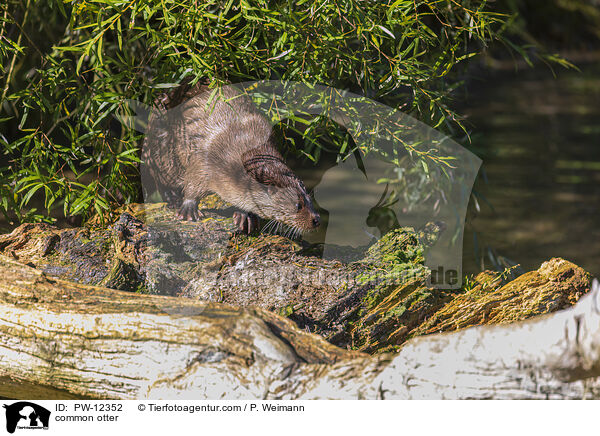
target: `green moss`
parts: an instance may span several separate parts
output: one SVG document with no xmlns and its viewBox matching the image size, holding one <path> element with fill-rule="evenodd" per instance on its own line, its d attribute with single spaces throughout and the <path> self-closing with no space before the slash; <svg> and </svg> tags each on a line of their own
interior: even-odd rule
<svg viewBox="0 0 600 436">
<path fill-rule="evenodd" d="M 140 282 L 135 290 L 135 293 L 142 294 L 151 294 L 150 290 L 142 283 Z"/>
<path fill-rule="evenodd" d="M 411 227 L 404 227 L 395 229 L 387 233 L 376 243 L 368 249 L 367 254 L 364 261 L 378 264 L 382 266 L 393 266 L 409 264 L 424 264 L 424 248 L 420 243 L 416 233 Z"/>
<path fill-rule="evenodd" d="M 280 316 L 285 317 L 289 317 L 300 310 L 304 307 L 304 304 L 300 303 L 301 304 L 290 304 L 280 308 L 276 311 Z"/>
<path fill-rule="evenodd" d="M 358 282 L 369 288 L 362 300 L 361 307 L 347 329 L 353 340 L 353 348 L 368 352 L 375 350 L 387 349 L 399 345 L 414 326 L 443 302 L 443 293 L 435 293 L 425 286 L 426 279 L 430 272 L 425 265 L 425 245 L 430 244 L 439 236 L 440 226 L 432 226 L 434 231 L 424 234 L 422 230 L 418 232 L 409 227 L 395 229 L 389 232 L 368 250 L 367 254 L 360 264 L 367 267 L 358 277 Z"/>
<path fill-rule="evenodd" d="M 364 307 L 367 310 L 373 307 L 384 299 L 391 290 L 404 283 L 425 277 L 427 272 L 424 262 L 424 249 L 412 227 L 395 229 L 383 236 L 377 243 L 370 247 L 362 263 L 369 265 L 368 270 L 357 277 L 359 284 L 371 284 L 372 287 L 363 299 Z"/>
<path fill-rule="evenodd" d="M 130 264 L 119 257 L 115 257 L 111 265 L 108 276 L 99 284 L 106 287 L 132 292 L 136 292 L 140 286 L 140 278 L 135 266 Z"/>
</svg>

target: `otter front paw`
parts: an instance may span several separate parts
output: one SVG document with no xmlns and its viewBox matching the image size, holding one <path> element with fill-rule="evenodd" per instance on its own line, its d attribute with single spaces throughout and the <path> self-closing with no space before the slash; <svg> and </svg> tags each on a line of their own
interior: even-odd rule
<svg viewBox="0 0 600 436">
<path fill-rule="evenodd" d="M 179 211 L 178 218 L 182 220 L 193 221 L 197 221 L 202 215 L 198 209 L 198 204 L 195 200 L 184 200 L 184 201 Z"/>
<path fill-rule="evenodd" d="M 259 217 L 252 213 L 239 212 L 235 211 L 233 215 L 233 219 L 235 224 L 239 230 L 245 233 L 249 234 L 253 233 L 258 230 L 260 222 Z"/>
</svg>

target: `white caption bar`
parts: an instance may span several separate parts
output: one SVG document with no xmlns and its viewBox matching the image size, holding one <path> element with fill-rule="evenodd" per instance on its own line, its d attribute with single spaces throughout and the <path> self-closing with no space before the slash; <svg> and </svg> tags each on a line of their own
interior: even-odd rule
<svg viewBox="0 0 600 436">
<path fill-rule="evenodd" d="M 474 435 L 505 435 L 509 432 L 520 434 L 583 434 L 597 428 L 598 402 L 518 401 L 486 402 L 464 401 L 265 401 L 256 400 L 242 401 L 156 401 L 38 401 L 0 400 L 4 407 L 0 433 L 20 435 L 37 434 L 35 430 L 45 430 L 42 435 L 113 435 L 214 434 L 229 435 L 238 432 L 245 435 L 374 435 L 386 433 L 416 435 L 447 434 Z"/>
</svg>

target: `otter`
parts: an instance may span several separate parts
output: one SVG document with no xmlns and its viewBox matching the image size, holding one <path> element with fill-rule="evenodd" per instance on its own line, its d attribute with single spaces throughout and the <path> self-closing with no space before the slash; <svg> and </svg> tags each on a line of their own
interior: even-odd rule
<svg viewBox="0 0 600 436">
<path fill-rule="evenodd" d="M 148 198 L 148 188 L 156 189 L 169 204 L 179 208 L 179 219 L 197 221 L 202 215 L 198 207 L 200 200 L 209 193 L 215 193 L 225 201 L 240 210 L 234 213 L 234 222 L 241 231 L 251 233 L 259 230 L 259 217 L 285 224 L 295 233 L 305 233 L 316 229 L 320 224 L 320 218 L 303 183 L 286 164 L 277 147 L 271 124 L 257 109 L 249 98 L 230 85 L 213 91 L 202 85 L 191 87 L 185 85 L 160 99 L 159 109 L 150 116 L 143 147 L 141 172 L 145 198 Z"/>
</svg>

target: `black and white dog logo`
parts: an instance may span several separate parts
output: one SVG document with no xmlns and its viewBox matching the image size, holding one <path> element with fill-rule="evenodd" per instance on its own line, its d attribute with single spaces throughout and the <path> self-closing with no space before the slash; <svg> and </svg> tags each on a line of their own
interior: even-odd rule
<svg viewBox="0 0 600 436">
<path fill-rule="evenodd" d="M 6 428 L 9 433 L 14 433 L 17 428 L 22 429 L 48 429 L 50 415 L 50 411 L 43 407 L 31 402 L 22 401 L 7 405 L 2 406 L 6 409 Z"/>
</svg>

